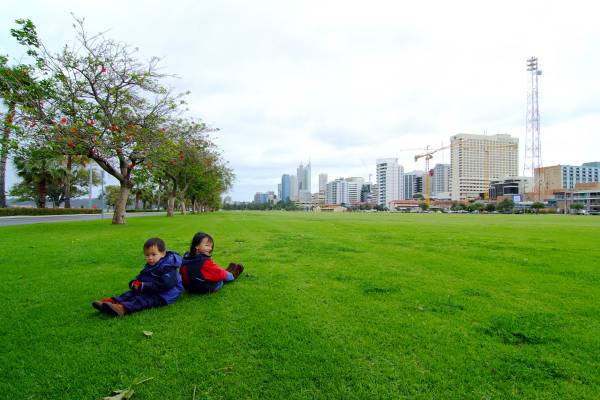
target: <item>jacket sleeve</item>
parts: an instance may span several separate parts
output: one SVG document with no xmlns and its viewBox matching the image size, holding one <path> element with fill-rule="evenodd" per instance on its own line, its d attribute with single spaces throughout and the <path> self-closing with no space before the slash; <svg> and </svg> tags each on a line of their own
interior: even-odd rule
<svg viewBox="0 0 600 400">
<path fill-rule="evenodd" d="M 166 270 L 163 274 L 159 275 L 153 275 L 153 280 L 142 280 L 142 293 L 158 293 L 166 291 L 178 284 L 177 276 L 178 272 L 176 268 L 171 268 Z"/>
<path fill-rule="evenodd" d="M 210 258 L 203 263 L 201 271 L 206 280 L 214 282 L 222 281 L 226 279 L 227 275 L 227 271 L 223 269 L 218 265 Z"/>
</svg>

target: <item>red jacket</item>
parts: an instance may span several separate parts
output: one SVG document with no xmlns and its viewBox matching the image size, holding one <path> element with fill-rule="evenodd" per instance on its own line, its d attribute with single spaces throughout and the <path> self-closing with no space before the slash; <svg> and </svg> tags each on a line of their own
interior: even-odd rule
<svg viewBox="0 0 600 400">
<path fill-rule="evenodd" d="M 202 254 L 197 254 L 194 256 L 190 256 L 187 252 L 184 256 L 180 270 L 181 275 L 184 286 L 189 287 L 194 281 L 198 282 L 207 281 L 214 282 L 223 281 L 227 276 L 227 271 L 214 262 L 210 257 Z"/>
</svg>

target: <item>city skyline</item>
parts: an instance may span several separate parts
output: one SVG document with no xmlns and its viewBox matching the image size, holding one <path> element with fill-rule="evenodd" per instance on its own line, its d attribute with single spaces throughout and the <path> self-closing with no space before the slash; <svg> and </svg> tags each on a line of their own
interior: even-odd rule
<svg viewBox="0 0 600 400">
<path fill-rule="evenodd" d="M 275 190 L 283 171 L 294 172 L 298 161 L 310 159 L 315 172 L 327 172 L 330 177 L 375 175 L 375 159 L 396 157 L 407 171 L 423 169 L 422 163 L 412 161 L 416 152 L 402 149 L 448 146 L 450 136 L 458 134 L 510 134 L 524 144 L 527 82 L 526 60 L 535 55 L 543 72 L 539 81 L 542 165 L 576 165 L 598 159 L 600 115 L 600 56 L 596 50 L 600 35 L 600 28 L 595 21 L 600 5 L 591 2 L 573 3 L 546 1 L 487 3 L 462 1 L 425 4 L 379 1 L 367 4 L 341 1 L 292 3 L 227 1 L 211 4 L 177 1 L 176 5 L 157 3 L 149 7 L 107 0 L 99 7 L 95 3 L 68 1 L 47 2 L 6 0 L 1 18 L 0 45 L 12 61 L 22 60 L 25 54 L 8 32 L 17 18 L 31 18 L 43 39 L 54 51 L 73 40 L 71 12 L 85 19 L 89 33 L 108 31 L 106 36 L 140 49 L 140 57 L 161 56 L 165 73 L 178 75 L 169 82 L 175 91 L 191 91 L 188 101 L 191 114 L 220 129 L 213 136 L 237 176 L 229 195 L 235 200 L 250 200 L 256 191 Z M 450 163 L 448 151 L 437 153 L 431 163 Z M 14 172 L 9 171 L 7 190 L 15 181 Z M 519 169 L 523 166 L 524 148 L 519 149 Z M 318 191 L 313 176 L 311 192 Z"/>
</svg>

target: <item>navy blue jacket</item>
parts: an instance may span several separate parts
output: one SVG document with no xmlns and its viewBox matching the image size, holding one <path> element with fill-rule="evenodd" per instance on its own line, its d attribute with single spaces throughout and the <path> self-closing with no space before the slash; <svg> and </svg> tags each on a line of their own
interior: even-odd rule
<svg viewBox="0 0 600 400">
<path fill-rule="evenodd" d="M 177 269 L 181 266 L 182 258 L 178 253 L 171 251 L 167 251 L 165 257 L 161 258 L 153 267 L 146 264 L 142 270 L 135 279 L 142 282 L 141 293 L 151 293 L 158 294 L 167 304 L 171 304 L 179 297 L 183 290 L 182 281 Z"/>
</svg>

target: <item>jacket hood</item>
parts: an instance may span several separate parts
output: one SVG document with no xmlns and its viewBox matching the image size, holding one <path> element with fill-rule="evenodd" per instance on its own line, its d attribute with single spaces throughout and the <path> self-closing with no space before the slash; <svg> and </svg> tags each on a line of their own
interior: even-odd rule
<svg viewBox="0 0 600 400">
<path fill-rule="evenodd" d="M 146 269 L 169 268 L 180 268 L 182 261 L 182 257 L 177 252 L 171 251 L 166 251 L 166 255 L 157 263 L 153 266 L 146 265 Z"/>
</svg>

